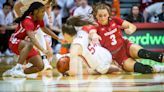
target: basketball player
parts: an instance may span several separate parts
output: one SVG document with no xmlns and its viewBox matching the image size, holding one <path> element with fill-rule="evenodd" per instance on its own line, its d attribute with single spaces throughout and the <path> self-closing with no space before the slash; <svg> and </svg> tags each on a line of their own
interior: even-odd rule
<svg viewBox="0 0 164 92">
<path fill-rule="evenodd" d="M 112 68 L 116 69 L 115 70 L 115 71 L 119 71 L 119 69 L 111 66 L 112 61 L 112 57 L 109 51 L 102 47 L 98 44 L 94 44 L 90 43 L 88 36 L 88 33 L 82 30 L 76 30 L 75 26 L 76 27 L 79 27 L 84 25 L 93 24 L 87 21 L 82 20 L 81 17 L 77 16 L 75 16 L 70 18 L 69 18 L 66 23 L 62 26 L 62 30 L 64 38 L 68 43 L 71 43 L 70 53 L 70 57 L 69 70 L 66 72 L 70 75 L 87 74 L 104 74 L 108 73 L 108 71 Z M 86 67 L 86 69 L 83 69 L 83 67 Z M 112 72 L 111 70 L 110 72 Z"/>
<path fill-rule="evenodd" d="M 25 77 L 25 74 L 29 74 L 38 72 L 44 69 L 44 65 L 42 61 L 41 56 L 39 55 L 37 50 L 33 48 L 33 45 L 40 50 L 45 54 L 47 55 L 51 53 L 50 52 L 41 46 L 38 42 L 35 37 L 35 33 L 36 33 L 38 28 L 40 27 L 45 33 L 51 36 L 55 39 L 59 40 L 57 36 L 51 31 L 44 26 L 43 18 L 45 10 L 44 6 L 42 3 L 38 2 L 35 2 L 31 4 L 29 8 L 25 11 L 23 15 L 15 20 L 15 22 L 19 24 L 16 30 L 12 35 L 10 38 L 9 42 L 9 46 L 12 51 L 16 54 L 19 55 L 18 63 L 16 66 L 9 70 L 4 73 L 3 72 L 3 76 L 8 75 L 10 75 L 14 77 Z M 24 64 L 25 60 L 30 63 L 33 64 L 31 67 L 23 69 L 22 65 Z M 31 40 L 26 40 L 26 38 L 27 37 Z"/>
<path fill-rule="evenodd" d="M 154 52 L 149 51 L 144 49 L 140 46 L 136 44 L 134 44 L 127 39 L 125 39 L 123 38 L 121 28 L 124 29 L 125 33 L 130 35 L 136 31 L 136 26 L 129 22 L 118 17 L 112 17 L 111 14 L 111 7 L 109 4 L 99 3 L 95 5 L 95 6 L 93 9 L 93 15 L 97 24 L 97 26 L 93 26 L 89 28 L 91 30 L 88 30 L 90 34 L 91 39 L 94 40 L 93 43 L 97 43 L 99 39 L 99 35 L 101 38 L 100 43 L 102 47 L 106 48 L 107 50 L 111 52 L 113 59 L 114 60 L 125 70 L 129 72 L 136 72 L 145 74 L 149 73 L 158 72 L 164 72 L 164 66 L 156 65 L 152 67 L 148 65 L 144 65 L 139 62 L 136 62 L 135 58 L 136 59 L 141 58 L 154 60 L 158 62 L 164 62 L 164 57 L 162 53 Z"/>
<path fill-rule="evenodd" d="M 50 15 L 51 9 L 51 5 L 49 4 L 53 1 L 51 0 L 18 0 L 15 5 L 14 8 L 16 15 L 20 17 L 23 14 L 25 10 L 27 10 L 31 3 L 32 4 L 34 2 L 40 2 L 45 5 L 46 13 L 44 14 L 47 14 L 49 19 L 49 22 L 51 22 L 51 15 L 50 17 L 51 13 Z M 53 54 L 53 52 L 51 48 L 51 41 L 51 37 L 48 36 L 44 34 L 40 28 L 39 28 L 37 32 L 36 37 L 39 42 L 43 47 L 44 48 L 50 50 L 51 54 L 47 57 L 50 57 L 51 58 Z M 45 67 L 44 66 L 45 71 L 47 69 L 52 69 L 52 67 L 48 61 L 47 58 L 44 53 L 40 51 L 40 53 L 42 57 Z M 50 39 L 50 40 L 46 40 L 49 39 Z M 50 44 L 48 44 L 49 42 Z M 46 38 L 48 39 L 45 39 Z"/>
</svg>

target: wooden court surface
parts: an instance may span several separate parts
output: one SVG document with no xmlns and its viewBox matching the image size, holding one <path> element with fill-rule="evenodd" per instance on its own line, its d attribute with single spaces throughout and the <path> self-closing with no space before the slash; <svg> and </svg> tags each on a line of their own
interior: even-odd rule
<svg viewBox="0 0 164 92">
<path fill-rule="evenodd" d="M 71 76 L 65 77 L 61 76 L 55 69 L 53 70 L 49 70 L 38 73 L 40 74 L 35 74 L 32 76 L 27 77 L 29 78 L 18 78 L 6 77 L 2 77 L 2 72 L 3 72 L 7 69 L 13 66 L 16 63 L 12 62 L 15 60 L 11 57 L 7 58 L 8 57 L 0 57 L 0 92 L 13 92 L 17 91 L 24 92 L 32 92 L 36 91 L 47 92 L 131 92 L 129 91 L 138 92 L 146 92 L 144 91 L 151 92 L 164 92 L 164 73 L 152 74 L 146 74 L 126 73 L 115 74 L 101 75 L 87 75 L 72 77 Z"/>
</svg>

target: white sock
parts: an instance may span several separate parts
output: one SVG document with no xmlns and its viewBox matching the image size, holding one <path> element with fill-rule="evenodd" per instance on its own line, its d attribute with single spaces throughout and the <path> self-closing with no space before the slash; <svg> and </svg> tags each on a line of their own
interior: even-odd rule
<svg viewBox="0 0 164 92">
<path fill-rule="evenodd" d="M 47 49 L 46 42 L 44 36 L 44 35 L 41 29 L 40 28 L 37 30 L 36 37 L 40 45 L 43 46 L 44 49 Z M 50 63 L 48 61 L 46 57 L 44 60 L 43 58 L 43 62 L 45 66 L 46 65 Z M 39 51 L 42 57 L 43 56 L 46 55 L 41 51 Z"/>
<path fill-rule="evenodd" d="M 23 65 L 18 63 L 15 67 L 17 68 L 15 69 L 23 69 Z"/>
<path fill-rule="evenodd" d="M 37 30 L 36 37 L 40 45 L 45 49 L 47 49 L 46 46 L 46 42 L 43 34 L 41 29 L 40 28 Z M 40 51 L 41 56 L 46 55 L 44 53 Z"/>
</svg>

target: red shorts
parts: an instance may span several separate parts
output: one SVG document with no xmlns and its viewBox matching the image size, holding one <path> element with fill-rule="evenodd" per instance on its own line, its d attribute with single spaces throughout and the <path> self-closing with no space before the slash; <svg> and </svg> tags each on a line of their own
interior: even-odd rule
<svg viewBox="0 0 164 92">
<path fill-rule="evenodd" d="M 123 66 L 123 64 L 125 61 L 126 60 L 131 57 L 130 54 L 130 50 L 129 50 L 131 45 L 133 44 L 133 43 L 126 39 L 125 38 L 123 46 L 118 49 L 118 52 L 117 49 L 115 53 L 111 52 L 112 54 L 113 60 L 117 60 L 115 61 L 121 66 Z"/>
<path fill-rule="evenodd" d="M 9 42 L 9 47 L 15 54 L 20 55 L 18 48 L 20 43 L 22 40 L 18 39 L 16 39 L 18 40 L 13 43 L 10 41 Z M 38 50 L 37 52 L 34 48 L 32 49 L 31 50 L 28 54 L 28 57 L 26 59 L 27 61 L 31 58 L 37 55 L 38 55 Z"/>
</svg>

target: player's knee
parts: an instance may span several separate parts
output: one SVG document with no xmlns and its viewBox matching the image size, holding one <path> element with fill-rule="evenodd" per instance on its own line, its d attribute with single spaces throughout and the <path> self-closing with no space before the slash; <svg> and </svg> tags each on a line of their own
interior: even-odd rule
<svg viewBox="0 0 164 92">
<path fill-rule="evenodd" d="M 144 74 L 148 74 L 153 72 L 153 68 L 152 67 L 148 65 L 144 65 L 138 62 L 136 62 L 134 66 L 134 72 L 143 73 Z"/>
<path fill-rule="evenodd" d="M 27 47 L 30 51 L 33 47 L 33 44 L 29 42 L 29 43 L 26 44 Z"/>
<path fill-rule="evenodd" d="M 37 70 L 38 72 L 43 70 L 44 69 L 44 65 L 39 65 L 41 66 L 37 66 Z"/>
</svg>

